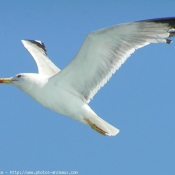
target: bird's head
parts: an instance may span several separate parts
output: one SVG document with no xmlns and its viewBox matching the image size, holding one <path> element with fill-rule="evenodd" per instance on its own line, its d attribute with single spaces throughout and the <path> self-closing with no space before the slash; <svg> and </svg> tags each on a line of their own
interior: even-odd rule
<svg viewBox="0 0 175 175">
<path fill-rule="evenodd" d="M 46 83 L 47 82 L 47 78 L 42 76 L 38 74 L 30 73 L 21 73 L 14 76 L 15 77 L 5 78 L 0 78 L 0 83 L 3 84 L 11 84 L 15 86 L 24 91 L 28 91 L 29 88 L 30 90 L 33 86 L 33 85 L 37 84 L 38 85 L 42 85 Z"/>
<path fill-rule="evenodd" d="M 0 78 L 0 83 L 5 84 L 11 84 L 17 86 L 19 86 L 25 82 L 28 76 L 26 74 L 20 73 L 22 74 L 18 74 L 12 77 L 8 78 Z"/>
<path fill-rule="evenodd" d="M 13 77 L 7 78 L 0 78 L 0 83 L 3 84 L 15 84 L 13 85 L 18 84 L 19 84 L 23 81 L 22 80 L 23 75 L 22 74 L 18 74 Z"/>
</svg>

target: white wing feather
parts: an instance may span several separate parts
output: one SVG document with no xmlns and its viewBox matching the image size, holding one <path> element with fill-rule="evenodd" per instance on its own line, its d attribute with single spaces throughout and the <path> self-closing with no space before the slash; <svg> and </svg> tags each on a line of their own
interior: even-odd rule
<svg viewBox="0 0 175 175">
<path fill-rule="evenodd" d="M 51 60 L 47 57 L 46 50 L 44 45 L 41 41 L 35 40 L 21 40 L 25 48 L 27 49 L 34 59 L 38 67 L 38 70 L 39 74 L 47 75 L 48 76 L 52 76 L 58 73 L 61 70 L 58 67 L 57 68 L 53 62 L 51 62 Z"/>
<path fill-rule="evenodd" d="M 100 88 L 109 80 L 112 75 L 125 61 L 135 50 L 151 43 L 163 42 L 170 43 L 170 40 L 166 39 L 168 37 L 173 33 L 174 36 L 174 29 L 167 23 L 162 23 L 150 21 L 139 21 L 141 22 L 128 23 L 115 26 L 93 32 L 88 35 L 85 40 L 80 50 L 76 56 L 68 66 L 56 75 L 51 78 L 52 81 L 59 86 L 69 91 L 88 103 L 93 97 Z"/>
<path fill-rule="evenodd" d="M 174 30 L 170 24 L 165 22 L 154 21 L 148 20 L 150 21 L 143 21 L 123 24 L 111 27 L 93 32 L 88 35 L 85 40 L 80 50 L 76 56 L 68 66 L 56 75 L 51 78 L 51 81 L 54 81 L 54 83 L 63 88 L 74 94 L 83 100 L 88 103 L 93 97 L 96 93 L 109 79 L 112 75 L 125 61 L 135 50 L 151 43 L 163 42 L 170 43 L 170 40 L 165 38 L 169 37 L 174 34 Z"/>
</svg>

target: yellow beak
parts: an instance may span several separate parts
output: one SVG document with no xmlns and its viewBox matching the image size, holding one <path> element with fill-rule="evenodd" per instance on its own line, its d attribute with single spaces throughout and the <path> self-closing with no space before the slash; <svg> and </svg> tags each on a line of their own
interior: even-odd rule
<svg viewBox="0 0 175 175">
<path fill-rule="evenodd" d="M 0 78 L 0 83 L 6 84 L 10 84 L 12 82 L 11 78 Z"/>
</svg>

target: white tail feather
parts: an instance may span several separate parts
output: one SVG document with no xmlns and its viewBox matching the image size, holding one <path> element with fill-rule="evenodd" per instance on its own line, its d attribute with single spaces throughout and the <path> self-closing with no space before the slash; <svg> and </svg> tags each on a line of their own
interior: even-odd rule
<svg viewBox="0 0 175 175">
<path fill-rule="evenodd" d="M 93 129 L 101 134 L 110 136 L 114 136 L 119 133 L 119 129 L 116 128 L 105 121 L 99 117 L 95 114 L 91 115 L 88 119 L 85 119 L 85 120 L 91 127 Z"/>
</svg>

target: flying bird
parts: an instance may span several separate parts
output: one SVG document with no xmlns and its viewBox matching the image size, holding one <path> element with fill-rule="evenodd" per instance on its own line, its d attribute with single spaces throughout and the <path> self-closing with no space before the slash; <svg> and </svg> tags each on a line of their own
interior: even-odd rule
<svg viewBox="0 0 175 175">
<path fill-rule="evenodd" d="M 0 83 L 11 84 L 17 87 L 26 93 L 42 105 L 56 112 L 74 119 L 89 126 L 102 135 L 115 136 L 119 131 L 119 130 L 102 119 L 92 110 L 88 104 L 100 88 L 105 85 L 110 78 L 120 67 L 135 50 L 152 43 L 165 43 L 170 44 L 171 40 L 167 38 L 175 36 L 175 17 L 166 18 L 152 19 L 139 21 L 117 25 L 92 32 L 86 36 L 83 44 L 74 59 L 61 71 L 47 56 L 46 49 L 43 43 L 37 40 L 22 40 L 23 45 L 27 49 L 34 59 L 38 67 L 38 73 L 20 73 L 10 78 L 1 78 Z"/>
</svg>

